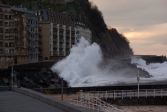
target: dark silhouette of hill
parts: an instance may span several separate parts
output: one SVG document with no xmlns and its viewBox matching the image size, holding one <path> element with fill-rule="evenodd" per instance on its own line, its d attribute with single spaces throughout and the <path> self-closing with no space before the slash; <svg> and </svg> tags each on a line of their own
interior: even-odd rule
<svg viewBox="0 0 167 112">
<path fill-rule="evenodd" d="M 91 28 L 93 35 L 93 41 L 97 42 L 101 47 L 105 58 L 118 57 L 126 57 L 134 54 L 131 48 L 130 47 L 129 42 L 125 36 L 121 34 L 119 34 L 115 28 L 109 29 L 107 29 L 107 27 L 104 21 L 103 16 L 101 12 L 102 11 L 99 11 L 97 6 L 87 0 L 77 0 L 78 4 L 80 7 L 80 9 L 83 10 L 79 12 L 83 12 L 82 18 L 84 18 L 84 22 L 82 19 L 81 21 L 86 23 L 86 25 L 90 28 Z M 77 8 L 77 6 L 74 7 Z M 79 9 L 74 9 L 77 10 Z"/>
</svg>

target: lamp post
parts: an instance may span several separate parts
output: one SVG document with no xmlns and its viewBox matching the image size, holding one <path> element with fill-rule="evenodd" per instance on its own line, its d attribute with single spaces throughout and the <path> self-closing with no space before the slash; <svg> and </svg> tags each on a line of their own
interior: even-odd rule
<svg viewBox="0 0 167 112">
<path fill-rule="evenodd" d="M 63 78 L 61 78 L 61 83 L 62 87 L 61 90 L 62 88 L 61 95 L 61 100 L 63 100 Z"/>
<path fill-rule="evenodd" d="M 139 97 L 139 84 L 140 80 L 139 73 L 139 68 L 137 66 L 138 70 L 138 75 L 137 79 L 138 83 L 138 99 Z"/>
<path fill-rule="evenodd" d="M 11 84 L 13 87 L 13 66 L 12 64 L 12 68 L 11 79 Z"/>
</svg>

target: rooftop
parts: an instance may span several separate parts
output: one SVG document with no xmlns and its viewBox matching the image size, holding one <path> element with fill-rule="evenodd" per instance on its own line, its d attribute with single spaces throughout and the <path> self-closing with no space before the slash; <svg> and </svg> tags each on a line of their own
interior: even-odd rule
<svg viewBox="0 0 167 112">
<path fill-rule="evenodd" d="M 26 8 L 19 7 L 21 8 L 15 7 L 11 7 L 12 10 L 14 10 L 27 13 L 34 14 L 36 14 L 34 12 L 29 10 Z"/>
</svg>

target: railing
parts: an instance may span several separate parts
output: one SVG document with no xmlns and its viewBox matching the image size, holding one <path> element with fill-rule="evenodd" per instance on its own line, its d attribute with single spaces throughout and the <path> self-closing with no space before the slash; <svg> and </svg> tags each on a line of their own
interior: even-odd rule
<svg viewBox="0 0 167 112">
<path fill-rule="evenodd" d="M 121 112 L 123 111 L 119 109 L 112 105 L 107 103 L 100 99 L 96 97 L 92 97 L 88 94 L 90 93 L 80 93 L 80 97 L 77 99 L 72 99 L 67 101 L 71 104 L 72 104 L 83 107 L 90 110 L 94 111 L 103 112 Z"/>
<path fill-rule="evenodd" d="M 140 89 L 138 94 L 138 90 L 120 90 L 104 91 L 92 91 L 88 92 L 91 97 L 106 98 L 106 99 L 108 98 L 112 98 L 114 99 L 119 98 L 123 98 L 121 99 L 129 97 L 130 98 L 135 97 L 139 97 L 137 98 L 142 97 L 147 97 L 145 98 L 149 97 L 153 97 L 160 96 L 160 97 L 167 96 L 167 88 L 163 89 Z"/>
<path fill-rule="evenodd" d="M 5 26 L 9 26 L 14 27 L 14 25 L 10 24 L 5 24 Z"/>
<path fill-rule="evenodd" d="M 107 103 L 100 99 L 106 99 L 110 98 L 114 99 L 119 98 L 123 99 L 129 97 L 127 98 L 138 97 L 136 98 L 145 97 L 158 97 L 156 96 L 162 97 L 167 96 L 167 88 L 163 88 L 165 89 L 140 89 L 139 91 L 137 90 L 120 90 L 102 91 L 91 91 L 83 93 L 83 92 L 78 94 L 78 98 L 68 100 L 69 103 L 72 104 L 79 106 L 81 106 L 93 111 L 104 112 L 121 112 L 123 111 L 119 109 L 115 106 Z"/>
</svg>

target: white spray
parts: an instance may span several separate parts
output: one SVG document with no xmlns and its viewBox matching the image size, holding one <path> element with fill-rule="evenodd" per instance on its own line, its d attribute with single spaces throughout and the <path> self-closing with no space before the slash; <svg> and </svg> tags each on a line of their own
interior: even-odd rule
<svg viewBox="0 0 167 112">
<path fill-rule="evenodd" d="M 152 63 L 148 65 L 147 66 L 146 61 L 145 61 L 140 58 L 134 57 L 131 59 L 131 63 L 134 64 L 135 64 L 140 68 L 146 71 L 151 75 L 154 77 L 148 78 L 147 79 L 145 78 L 141 79 L 146 82 L 146 81 L 149 82 L 160 81 L 167 80 L 167 62 L 161 63 Z"/>
<path fill-rule="evenodd" d="M 103 68 L 103 69 L 99 67 L 99 63 L 101 63 L 103 59 L 101 50 L 98 44 L 95 43 L 91 44 L 86 40 L 82 37 L 77 45 L 74 45 L 71 49 L 70 54 L 64 59 L 56 63 L 51 69 L 52 71 L 57 73 L 60 77 L 67 81 L 68 85 L 72 87 L 76 87 L 93 86 L 103 86 L 115 84 L 120 83 L 136 83 L 136 75 L 129 77 L 127 77 L 130 70 L 131 69 L 126 69 L 115 71 L 111 71 L 111 68 L 105 67 L 107 68 Z M 148 65 L 143 65 L 146 66 Z"/>
</svg>

